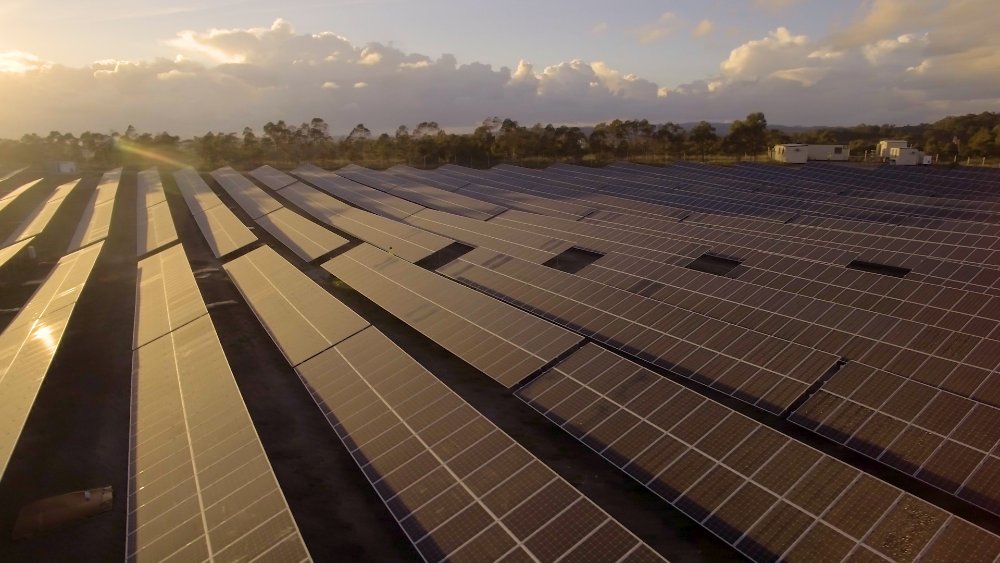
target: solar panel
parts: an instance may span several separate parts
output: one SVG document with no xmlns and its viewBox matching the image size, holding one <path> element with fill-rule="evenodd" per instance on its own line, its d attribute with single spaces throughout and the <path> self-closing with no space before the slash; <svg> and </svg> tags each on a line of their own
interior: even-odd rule
<svg viewBox="0 0 1000 563">
<path fill-rule="evenodd" d="M 913 381 L 854 364 L 849 364 L 839 371 L 802 405 L 790 419 L 795 423 L 994 513 L 1000 515 L 1000 492 L 992 477 L 1000 466 L 1000 460 L 993 451 L 1000 440 L 1000 409 L 980 403 Z"/>
<path fill-rule="evenodd" d="M 428 208 L 405 219 L 405 223 L 478 247 L 485 247 L 535 263 L 542 263 L 572 247 L 572 243 L 484 221 L 449 214 Z"/>
<path fill-rule="evenodd" d="M 222 187 L 251 218 L 256 219 L 283 207 L 278 201 L 238 172 L 229 167 L 224 167 L 211 172 L 212 176 Z"/>
<path fill-rule="evenodd" d="M 183 247 L 179 244 L 138 262 L 135 326 L 132 348 L 137 348 L 170 332 L 206 314 L 206 309 Z"/>
<path fill-rule="evenodd" d="M 109 234 L 114 206 L 120 181 L 121 168 L 104 173 L 86 208 L 76 231 L 71 241 L 67 251 L 71 252 L 100 240 L 104 240 Z"/>
<path fill-rule="evenodd" d="M 416 262 L 452 244 L 453 240 L 380 216 L 350 207 L 329 195 L 298 182 L 280 190 L 280 194 L 310 215 L 322 222 L 380 248 L 391 251 L 409 261 Z"/>
<path fill-rule="evenodd" d="M 367 245 L 361 245 L 323 264 L 323 268 L 411 326 L 506 387 L 513 386 L 580 342 L 581 337 L 508 305 Z"/>
<path fill-rule="evenodd" d="M 0 246 L 8 246 L 21 240 L 41 234 L 55 215 L 68 195 L 78 184 L 80 180 L 75 180 L 60 186 L 26 218 L 16 228 Z"/>
<path fill-rule="evenodd" d="M 177 240 L 177 233 L 172 218 L 168 203 L 164 201 L 149 207 L 141 209 L 137 219 L 137 241 L 136 256 L 143 256 Z"/>
<path fill-rule="evenodd" d="M 210 318 L 206 315 L 134 351 L 133 356 L 127 543 L 127 560 L 252 560 L 259 558 L 287 561 L 306 561 L 309 555 L 244 404 Z"/>
<path fill-rule="evenodd" d="M 137 185 L 138 189 L 137 206 L 140 210 L 165 202 L 166 198 L 163 186 L 157 169 L 154 167 L 137 173 Z"/>
<path fill-rule="evenodd" d="M 338 169 L 337 174 L 374 188 L 413 202 L 423 206 L 452 214 L 479 220 L 486 220 L 505 211 L 505 207 L 493 204 L 425 184 L 402 176 L 398 176 L 354 166 Z"/>
<path fill-rule="evenodd" d="M 428 561 L 537 560 L 541 561 L 599 559 L 604 560 L 663 559 L 455 394 L 375 328 L 370 327 L 295 368 L 334 429 L 422 557 Z"/>
<path fill-rule="evenodd" d="M 223 202 L 193 168 L 184 168 L 173 172 L 176 183 L 192 214 L 197 215 L 217 206 L 222 206 Z"/>
<path fill-rule="evenodd" d="M 21 195 L 33 187 L 42 182 L 43 178 L 39 178 L 39 179 L 28 182 L 6 194 L 2 197 L 0 197 L 0 211 L 2 211 L 11 204 Z"/>
<path fill-rule="evenodd" d="M 0 268 L 2 268 L 6 263 L 14 258 L 18 253 L 32 242 L 33 238 L 28 238 L 7 247 L 0 248 Z"/>
<path fill-rule="evenodd" d="M 443 274 L 617 349 L 771 412 L 782 413 L 837 363 L 839 357 L 741 327 L 550 268 L 483 249 L 476 249 L 437 270 Z"/>
<path fill-rule="evenodd" d="M 340 172 L 336 173 L 327 171 L 313 165 L 302 165 L 291 172 L 301 179 L 310 183 L 322 190 L 351 203 L 367 211 L 392 219 L 401 220 L 425 208 L 422 206 L 375 189 L 344 177 Z"/>
<path fill-rule="evenodd" d="M 297 181 L 294 177 L 274 168 L 269 165 L 264 165 L 255 169 L 249 173 L 250 175 L 273 190 L 278 190 Z"/>
<path fill-rule="evenodd" d="M 953 541 L 937 533 L 946 526 L 963 528 L 984 553 L 1000 554 L 1000 538 L 959 518 L 770 429 L 757 422 L 591 343 L 570 355 L 517 392 L 518 396 L 559 426 L 743 554 L 756 561 L 793 560 L 816 552 L 837 560 L 872 550 L 892 560 L 911 560 L 923 550 L 945 549 Z"/>
<path fill-rule="evenodd" d="M 332 251 L 348 243 L 348 240 L 286 208 L 282 208 L 256 219 L 256 222 L 304 260 L 311 261 Z"/>
<path fill-rule="evenodd" d="M 215 256 L 219 258 L 236 251 L 257 241 L 257 237 L 239 220 L 233 212 L 223 205 L 214 207 L 202 213 L 198 213 L 194 215 L 195 220 Z"/>
<path fill-rule="evenodd" d="M 257 241 L 256 236 L 224 205 L 220 199 L 192 168 L 184 168 L 173 173 L 179 188 L 202 233 L 216 258 L 220 258 Z"/>
<path fill-rule="evenodd" d="M 0 477 L 4 473 L 32 406 L 64 334 L 78 298 L 103 247 L 102 242 L 63 257 L 0 336 L 0 419 L 3 423 L 0 427 Z"/>
<path fill-rule="evenodd" d="M 263 246 L 225 264 L 226 271 L 291 365 L 295 366 L 367 327 L 368 323 L 268 247 Z"/>
</svg>

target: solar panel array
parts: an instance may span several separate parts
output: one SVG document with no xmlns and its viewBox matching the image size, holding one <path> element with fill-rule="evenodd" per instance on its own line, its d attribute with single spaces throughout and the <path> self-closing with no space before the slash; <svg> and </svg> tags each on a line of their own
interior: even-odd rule
<svg viewBox="0 0 1000 563">
<path fill-rule="evenodd" d="M 316 219 L 339 230 L 412 262 L 417 262 L 452 244 L 453 240 L 359 209 L 351 207 L 331 196 L 308 186 L 300 182 L 296 182 L 279 190 L 279 194 Z"/>
<path fill-rule="evenodd" d="M 126 553 L 127 560 L 252 560 L 259 558 L 289 561 L 308 561 L 309 556 L 238 389 L 230 367 L 193 276 L 182 245 L 176 245 L 139 262 L 133 360 L 128 509 L 128 533 Z"/>
<path fill-rule="evenodd" d="M 967 554 L 997 555 L 1000 551 L 1000 538 L 869 475 L 782 435 L 757 422 L 593 344 L 588 344 L 519 391 L 518 395 L 545 416 L 697 522 L 753 560 L 813 560 L 879 559 L 877 554 L 895 560 L 953 560 Z M 947 534 L 947 530 L 962 530 L 962 534 Z"/>
<path fill-rule="evenodd" d="M 349 242 L 344 238 L 286 208 L 276 199 L 254 184 L 243 175 L 226 166 L 215 171 L 211 174 L 246 213 L 257 223 L 303 259 L 312 260 L 330 252 Z M 273 174 L 264 178 L 274 178 Z"/>
<path fill-rule="evenodd" d="M 757 561 L 1000 561 L 1000 203 L 995 201 L 1000 175 L 990 171 L 873 169 L 832 165 L 715 167 L 682 163 L 664 169 L 620 163 L 598 169 L 565 164 L 538 171 L 503 164 L 485 172 L 447 164 L 431 172 L 399 165 L 380 172 L 351 165 L 334 171 L 304 164 L 289 174 L 266 165 L 244 174 L 226 166 L 203 177 L 191 167 L 170 172 L 205 240 L 179 240 L 168 201 L 179 197 L 154 168 L 137 173 L 136 275 L 125 549 L 127 559 L 309 560 L 296 520 L 315 528 L 309 503 L 297 502 L 294 516 L 256 429 L 257 414 L 244 404 L 240 387 L 259 384 L 231 368 L 222 345 L 235 337 L 280 353 L 301 382 L 275 377 L 267 383 L 311 396 L 357 468 L 372 487 L 373 510 L 380 501 L 423 560 L 662 560 L 675 546 L 655 528 L 673 520 L 616 519 L 636 500 L 643 514 L 684 515 L 698 527 L 715 548 Z M 0 266 L 30 257 L 29 246 L 71 245 L 28 299 L 19 307 L 0 335 L 0 476 L 4 475 L 36 401 L 52 401 L 40 391 L 85 283 L 107 243 L 119 184 L 129 171 L 106 172 L 91 195 L 68 198 L 78 184 L 26 183 L 0 196 L 0 209 L 36 207 L 9 221 Z M 217 323 L 231 314 L 205 305 L 199 283 L 219 292 L 216 264 L 244 299 L 217 303 L 255 314 L 266 334 Z M 44 262 L 28 268 L 6 266 L 3 277 L 26 287 Z M 600 479 L 616 469 L 642 485 L 626 489 Z M 310 493 L 336 502 L 336 485 Z M 71 214 L 68 229 L 47 227 Z"/>
<path fill-rule="evenodd" d="M 535 558 L 548 560 L 600 550 L 617 559 L 627 555 L 640 560 L 661 560 L 658 555 L 497 428 L 378 331 L 269 248 L 261 247 L 224 265 L 268 333 L 296 370 L 354 459 L 425 560 L 487 560 Z"/>
<path fill-rule="evenodd" d="M 581 338 L 512 307 L 441 277 L 369 245 L 361 245 L 323 264 L 323 268 L 411 326 L 506 387 L 512 387 L 580 342 Z"/>
<path fill-rule="evenodd" d="M 654 561 L 663 559 L 455 394 L 376 329 L 372 326 L 297 367 L 297 371 L 364 473 L 425 561 L 545 560 L 619 560 Z"/>
</svg>

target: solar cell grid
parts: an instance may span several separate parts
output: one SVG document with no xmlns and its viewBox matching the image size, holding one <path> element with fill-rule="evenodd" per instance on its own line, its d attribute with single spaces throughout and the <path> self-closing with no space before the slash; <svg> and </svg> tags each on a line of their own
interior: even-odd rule
<svg viewBox="0 0 1000 563">
<path fill-rule="evenodd" d="M 520 398 L 666 500 L 753 560 L 798 559 L 812 553 L 847 553 L 863 544 L 892 560 L 902 560 L 926 547 L 946 550 L 949 540 L 935 533 L 947 520 L 977 536 L 984 554 L 1000 550 L 1000 538 L 819 452 L 779 434 L 754 421 L 713 402 L 700 399 L 696 406 L 676 400 L 688 390 L 652 374 L 645 393 L 626 393 L 627 401 L 611 400 L 612 390 L 598 391 L 599 380 L 615 378 L 626 385 L 641 367 L 589 343 L 517 392 Z M 606 425 L 622 419 L 622 413 L 643 421 L 624 434 L 603 433 Z M 638 413 L 633 406 L 654 402 L 662 405 L 659 418 Z M 574 419 L 572 412 L 582 413 L 600 401 L 603 415 Z M 586 400 L 568 404 L 571 399 L 585 392 Z M 573 419 L 587 423 L 573 425 Z"/>
<path fill-rule="evenodd" d="M 329 195 L 297 182 L 280 190 L 280 194 L 305 212 L 322 222 L 412 262 L 416 262 L 453 243 L 451 239 L 358 209 L 352 208 Z"/>
<path fill-rule="evenodd" d="M 474 219 L 486 220 L 506 210 L 507 208 L 485 202 L 443 189 L 431 186 L 404 176 L 399 176 L 354 166 L 349 166 L 338 170 L 337 174 L 348 178 L 360 183 L 428 208 Z"/>
<path fill-rule="evenodd" d="M 133 393 L 129 475 L 127 560 L 197 557 L 227 559 L 250 559 L 261 556 L 281 556 L 290 561 L 308 560 L 309 556 L 253 426 L 209 317 L 204 316 L 134 351 L 133 364 Z"/>
<path fill-rule="evenodd" d="M 269 165 L 263 165 L 249 172 L 250 175 L 273 190 L 278 190 L 295 182 L 297 180 L 288 174 L 276 169 Z"/>
<path fill-rule="evenodd" d="M 137 241 L 136 256 L 143 256 L 177 240 L 177 235 L 167 202 L 165 201 L 140 210 L 137 221 Z"/>
<path fill-rule="evenodd" d="M 996 513 L 1000 506 L 1000 498 L 983 477 L 997 460 L 994 450 L 1000 441 L 1000 409 L 971 401 L 950 393 L 862 366 L 849 364 L 849 368 L 837 373 L 790 417 L 793 422 L 864 454 Z"/>
<path fill-rule="evenodd" d="M 369 246 L 361 245 L 324 264 L 325 269 L 388 311 L 502 384 L 511 387 L 580 341 L 579 337 L 484 295 Z"/>
<path fill-rule="evenodd" d="M 135 330 L 132 345 L 133 350 L 182 326 L 207 313 L 205 306 L 182 245 L 177 245 L 171 248 L 139 261 L 136 292 Z"/>
<path fill-rule="evenodd" d="M 314 223 L 292 211 L 285 208 L 281 208 L 256 219 L 256 222 L 304 260 L 311 261 L 348 243 L 346 239 Z"/>
<path fill-rule="evenodd" d="M 198 226 L 216 258 L 220 258 L 255 242 L 257 238 L 222 202 L 193 168 L 184 168 L 173 173 L 177 184 Z"/>
<path fill-rule="evenodd" d="M 640 541 L 478 413 L 374 328 L 368 328 L 296 367 L 297 372 L 399 524 L 425 560 L 498 560 L 519 554 L 539 560 L 556 560 L 597 535 L 604 541 L 599 548 L 605 552 L 626 554 L 644 546 Z M 378 417 L 355 415 L 359 397 L 366 404 L 378 405 Z M 400 381 L 414 382 L 424 391 L 419 400 L 411 393 L 398 393 Z"/>
<path fill-rule="evenodd" d="M 453 215 L 428 208 L 407 218 L 405 222 L 419 228 L 475 246 L 489 248 L 536 263 L 542 263 L 574 246 L 568 242 L 537 235 L 483 221 Z"/>
<path fill-rule="evenodd" d="M 211 175 L 221 186 L 252 219 L 257 219 L 282 207 L 278 201 L 238 172 L 229 167 L 223 167 L 213 171 Z"/>
<path fill-rule="evenodd" d="M 294 175 L 304 181 L 314 185 L 321 190 L 353 204 L 369 212 L 392 219 L 401 220 L 426 208 L 422 206 L 378 190 L 350 178 L 359 167 L 352 167 L 334 172 L 328 171 L 310 164 L 299 167 L 292 171 Z"/>
<path fill-rule="evenodd" d="M 268 247 L 263 246 L 223 265 L 226 271 L 291 365 L 295 366 L 365 328 L 368 323 Z"/>
<path fill-rule="evenodd" d="M 564 273 L 478 248 L 438 270 L 442 273 L 569 328 L 584 326 L 579 331 L 633 356 L 639 357 L 704 384 L 728 390 L 733 396 L 773 412 L 781 412 L 837 361 L 836 357 L 763 335 L 760 345 L 738 358 L 718 348 L 710 349 L 706 344 L 726 325 L 703 316 Z M 781 349 L 789 356 L 787 370 L 779 373 L 766 366 Z M 727 357 L 729 368 L 713 362 L 720 356 Z M 693 335 L 696 328 L 705 325 L 705 329 L 700 337 Z M 606 301 L 614 305 L 605 305 L 601 295 L 607 295 Z"/>
</svg>

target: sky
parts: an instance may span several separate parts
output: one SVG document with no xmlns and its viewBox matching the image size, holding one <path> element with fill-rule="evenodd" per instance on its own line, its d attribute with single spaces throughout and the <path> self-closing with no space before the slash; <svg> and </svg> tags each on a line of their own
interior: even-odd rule
<svg viewBox="0 0 1000 563">
<path fill-rule="evenodd" d="M 850 125 L 860 123 L 919 123 L 958 113 L 1000 110 L 1000 14 L 994 0 L 714 0 L 686 1 L 506 0 L 502 2 L 443 0 L 286 0 L 282 2 L 210 0 L 196 2 L 25 0 L 0 0 L 0 137 L 17 137 L 26 132 L 123 130 L 130 123 L 141 131 L 168 131 L 186 136 L 211 131 L 238 131 L 281 119 L 293 124 L 320 117 L 344 134 L 359 122 L 378 132 L 433 119 L 446 128 L 468 130 L 489 116 L 511 117 L 522 123 L 591 124 L 616 118 L 647 118 L 654 122 L 729 121 L 762 110 L 773 125 Z"/>
</svg>

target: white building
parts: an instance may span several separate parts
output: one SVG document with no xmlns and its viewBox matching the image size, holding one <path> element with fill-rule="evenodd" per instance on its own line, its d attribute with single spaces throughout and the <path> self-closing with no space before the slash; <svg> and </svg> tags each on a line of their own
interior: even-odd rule
<svg viewBox="0 0 1000 563">
<path fill-rule="evenodd" d="M 849 147 L 846 145 L 817 145 L 811 144 L 807 146 L 807 156 L 808 160 L 819 161 L 847 161 L 849 158 Z"/>
<path fill-rule="evenodd" d="M 789 163 L 805 163 L 808 158 L 808 151 L 809 145 L 803 144 L 782 144 L 773 146 L 772 153 L 772 157 L 775 161 Z"/>
<path fill-rule="evenodd" d="M 896 165 L 920 165 L 925 163 L 924 153 L 914 148 L 906 148 L 894 147 L 890 149 L 888 159 L 891 164 Z"/>
<path fill-rule="evenodd" d="M 875 156 L 880 159 L 885 159 L 889 158 L 891 149 L 896 148 L 908 148 L 908 142 L 903 140 L 882 140 L 878 143 Z"/>
<path fill-rule="evenodd" d="M 774 161 L 790 163 L 804 163 L 809 160 L 836 161 L 846 161 L 849 157 L 849 148 L 845 145 L 825 145 L 793 144 L 779 144 L 773 147 L 771 155 Z"/>
</svg>

